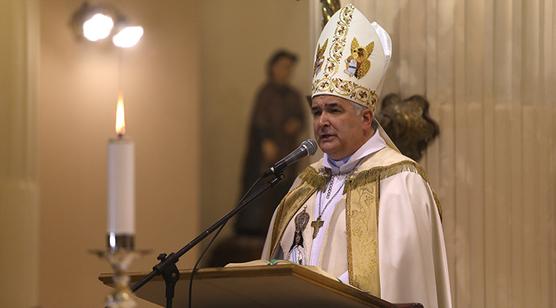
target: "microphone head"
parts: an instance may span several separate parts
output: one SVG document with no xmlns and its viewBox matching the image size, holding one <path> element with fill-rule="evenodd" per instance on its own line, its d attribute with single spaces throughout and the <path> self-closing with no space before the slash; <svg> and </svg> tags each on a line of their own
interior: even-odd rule
<svg viewBox="0 0 556 308">
<path fill-rule="evenodd" d="M 304 141 L 303 141 L 301 145 L 303 147 L 307 150 L 307 156 L 310 156 L 316 153 L 317 147 L 317 143 L 312 139 L 308 139 Z"/>
</svg>

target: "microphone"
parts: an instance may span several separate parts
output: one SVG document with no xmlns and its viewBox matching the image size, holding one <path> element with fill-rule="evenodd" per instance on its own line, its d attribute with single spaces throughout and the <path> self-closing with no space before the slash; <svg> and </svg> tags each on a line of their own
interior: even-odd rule
<svg viewBox="0 0 556 308">
<path fill-rule="evenodd" d="M 285 169 L 296 162 L 303 157 L 308 156 L 315 154 L 316 150 L 317 150 L 317 146 L 316 142 L 312 139 L 307 139 L 301 143 L 298 147 L 267 170 L 264 174 L 266 176 L 272 174 L 278 175 L 282 173 L 284 169 Z"/>
</svg>

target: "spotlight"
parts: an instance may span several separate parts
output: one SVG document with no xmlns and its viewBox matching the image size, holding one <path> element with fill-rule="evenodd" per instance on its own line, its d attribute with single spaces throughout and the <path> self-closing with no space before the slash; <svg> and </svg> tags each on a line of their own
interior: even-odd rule
<svg viewBox="0 0 556 308">
<path fill-rule="evenodd" d="M 138 43 L 142 36 L 144 32 L 143 27 L 139 26 L 126 26 L 120 30 L 117 34 L 112 37 L 112 41 L 117 47 L 124 48 L 129 48 L 134 46 Z"/>
<path fill-rule="evenodd" d="M 144 31 L 141 26 L 128 26 L 127 18 L 121 14 L 118 10 L 113 7 L 106 5 L 92 5 L 85 1 L 73 15 L 71 21 L 71 25 L 78 38 L 84 38 L 89 41 L 94 42 L 104 41 L 103 40 L 112 36 L 112 41 L 114 45 L 120 48 L 127 48 L 135 46 L 139 41 L 143 35 Z M 115 29 L 119 29 L 117 34 L 114 35 Z"/>
<path fill-rule="evenodd" d="M 109 16 L 101 13 L 97 13 L 83 23 L 83 36 L 88 40 L 93 42 L 107 38 L 110 34 L 114 25 L 113 19 Z"/>
</svg>

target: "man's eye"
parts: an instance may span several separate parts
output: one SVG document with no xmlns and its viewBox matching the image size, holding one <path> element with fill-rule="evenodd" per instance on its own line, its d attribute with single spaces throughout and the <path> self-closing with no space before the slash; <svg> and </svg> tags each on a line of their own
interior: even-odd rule
<svg viewBox="0 0 556 308">
<path fill-rule="evenodd" d="M 321 114 L 321 111 L 319 110 L 312 110 L 312 112 L 313 116 L 317 116 Z"/>
</svg>

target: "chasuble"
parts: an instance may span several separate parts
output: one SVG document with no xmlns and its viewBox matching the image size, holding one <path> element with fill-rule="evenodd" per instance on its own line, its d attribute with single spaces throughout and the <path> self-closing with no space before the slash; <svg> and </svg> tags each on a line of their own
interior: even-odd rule
<svg viewBox="0 0 556 308">
<path fill-rule="evenodd" d="M 263 259 L 288 259 L 297 263 L 298 259 L 291 258 L 292 251 L 303 251 L 302 264 L 317 266 L 342 281 L 393 303 L 418 302 L 427 307 L 451 307 L 451 300 L 447 262 L 439 206 L 420 166 L 394 149 L 389 139 L 385 142 L 377 132 L 370 140 L 351 156 L 346 165 L 353 167 L 350 172 L 336 175 L 336 184 L 328 185 L 335 176 L 328 167 L 331 167 L 326 155 L 318 162 L 306 168 L 299 176 L 274 213 L 270 226 L 262 255 Z M 296 218 L 302 213 L 307 213 L 311 218 L 300 231 L 304 245 L 294 247 L 296 236 Z M 327 190 L 331 190 L 333 194 L 339 187 L 341 191 L 333 202 L 323 211 Z M 321 212 L 324 223 L 320 228 L 311 226 Z M 313 240 L 317 228 L 318 232 Z"/>
</svg>

